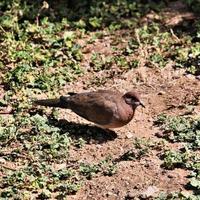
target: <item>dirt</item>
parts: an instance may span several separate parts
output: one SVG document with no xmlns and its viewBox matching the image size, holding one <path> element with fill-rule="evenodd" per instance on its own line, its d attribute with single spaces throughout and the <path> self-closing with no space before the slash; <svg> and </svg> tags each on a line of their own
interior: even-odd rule
<svg viewBox="0 0 200 200">
<path fill-rule="evenodd" d="M 138 108 L 132 121 L 127 125 L 119 129 L 116 129 L 111 133 L 104 132 L 98 133 L 98 137 L 88 136 L 88 132 L 95 134 L 95 128 L 93 131 L 93 124 L 81 118 L 69 110 L 59 110 L 59 117 L 68 121 L 84 125 L 91 125 L 83 135 L 73 136 L 78 138 L 82 137 L 87 143 L 81 149 L 71 148 L 69 160 L 77 162 L 85 162 L 91 164 L 97 164 L 108 156 L 112 156 L 112 159 L 117 159 L 129 150 L 133 149 L 133 142 L 134 138 L 149 138 L 153 141 L 157 141 L 162 140 L 157 137 L 160 130 L 153 123 L 157 116 L 163 113 L 171 115 L 191 115 L 194 117 L 200 115 L 200 81 L 193 75 L 186 74 L 184 69 L 174 69 L 171 62 L 165 68 L 154 67 L 150 68 L 145 66 L 141 59 L 139 68 L 129 70 L 126 72 L 122 72 L 115 66 L 111 69 L 97 72 L 89 71 L 89 62 L 92 52 L 101 52 L 106 55 L 111 55 L 110 45 L 111 39 L 107 38 L 107 45 L 100 40 L 102 39 L 97 39 L 93 45 L 85 46 L 83 65 L 87 73 L 76 81 L 69 84 L 59 93 L 63 95 L 69 92 L 80 92 L 101 89 L 109 89 L 118 90 L 125 92 L 134 89 L 140 94 L 142 100 L 147 108 Z M 98 174 L 91 179 L 86 181 L 81 188 L 75 195 L 71 195 L 66 198 L 69 200 L 107 200 L 138 199 L 136 198 L 149 199 L 143 194 L 148 193 L 149 188 L 157 188 L 153 192 L 153 196 L 161 192 L 169 192 L 185 190 L 184 186 L 186 185 L 188 172 L 182 169 L 167 170 L 161 167 L 162 161 L 159 157 L 161 150 L 151 150 L 150 155 L 140 160 L 124 161 L 118 161 L 116 174 L 109 176 Z M 99 77 L 105 77 L 105 82 L 98 84 L 92 82 Z M 179 144 L 167 144 L 171 148 L 178 148 Z M 188 106 L 194 106 L 192 111 L 188 110 Z M 78 41 L 83 45 L 82 41 Z"/>
<path fill-rule="evenodd" d="M 96 129 L 93 124 L 78 116 L 69 110 L 59 109 L 59 118 L 75 123 L 79 126 L 85 126 L 87 130 L 83 134 L 73 135 L 77 138 L 82 138 L 87 142 L 81 149 L 71 147 L 69 154 L 69 161 L 79 162 L 83 162 L 91 164 L 96 164 L 110 156 L 116 161 L 117 172 L 111 176 L 107 176 L 100 173 L 96 174 L 91 180 L 86 180 L 80 190 L 74 195 L 67 196 L 67 200 L 109 200 L 150 199 L 147 195 L 154 196 L 162 192 L 184 191 L 187 180 L 188 171 L 181 169 L 167 170 L 161 167 L 163 162 L 160 158 L 161 149 L 151 149 L 148 155 L 140 159 L 126 161 L 120 159 L 122 155 L 133 148 L 133 142 L 135 138 L 142 138 L 149 139 L 153 141 L 162 141 L 157 137 L 161 131 L 153 124 L 158 115 L 165 113 L 169 115 L 190 115 L 193 117 L 200 116 L 200 80 L 194 76 L 186 73 L 184 69 L 174 69 L 172 62 L 168 63 L 163 69 L 158 66 L 149 67 L 145 66 L 145 60 L 146 50 L 141 48 L 141 57 L 138 68 L 126 70 L 120 69 L 114 65 L 109 69 L 95 72 L 90 69 L 90 64 L 92 53 L 97 52 L 105 56 L 109 56 L 115 54 L 111 51 L 112 43 L 118 41 L 119 44 L 114 46 L 120 49 L 126 46 L 128 40 L 123 38 L 128 38 L 133 32 L 120 31 L 114 34 L 95 39 L 95 42 L 88 44 L 86 38 L 81 39 L 76 42 L 83 47 L 83 56 L 82 66 L 86 74 L 76 80 L 66 85 L 59 93 L 63 95 L 69 92 L 82 92 L 100 89 L 120 90 L 122 93 L 134 89 L 140 95 L 145 107 L 137 109 L 133 120 L 127 125 L 112 132 L 100 131 L 97 137 L 94 136 Z M 164 23 L 169 26 L 175 26 L 181 23 L 185 20 L 194 20 L 194 14 L 185 11 L 186 8 L 180 3 L 163 11 L 166 19 Z M 143 22 L 160 17 L 153 12 L 143 18 Z M 169 143 L 165 144 L 170 148 L 178 149 L 181 144 L 173 144 Z M 55 165 L 55 169 L 67 167 L 66 163 Z M 3 89 L 0 85 L 0 98 L 3 94 Z M 15 168 L 18 166 L 10 166 L 10 168 Z M 87 39 L 91 39 L 91 34 Z M 0 113 L 5 111 L 0 110 Z M 117 49 L 115 53 L 117 56 Z M 178 8 L 179 12 L 175 8 Z"/>
<path fill-rule="evenodd" d="M 77 162 L 83 162 L 91 164 L 96 164 L 103 160 L 110 155 L 116 161 L 117 171 L 113 176 L 107 176 L 100 174 L 95 175 L 91 180 L 87 180 L 79 191 L 74 195 L 68 195 L 67 200 L 107 200 L 148 199 L 149 190 L 153 187 L 151 197 L 161 192 L 169 192 L 185 190 L 184 186 L 186 185 L 188 172 L 182 169 L 167 170 L 161 167 L 162 161 L 159 157 L 161 150 L 157 149 L 151 150 L 149 155 L 139 160 L 124 161 L 118 159 L 125 153 L 133 148 L 133 142 L 134 138 L 149 138 L 153 141 L 157 141 L 161 140 L 157 136 L 160 130 L 153 123 L 157 116 L 163 113 L 174 115 L 179 115 L 190 114 L 194 117 L 200 115 L 200 82 L 195 76 L 186 74 L 184 69 L 173 69 L 173 63 L 169 63 L 165 68 L 148 68 L 142 64 L 137 68 L 121 73 L 114 72 L 119 69 L 106 70 L 94 73 L 92 71 L 87 73 L 76 81 L 68 84 L 60 93 L 65 94 L 70 91 L 79 92 L 95 90 L 102 88 L 118 90 L 125 92 L 134 88 L 140 95 L 142 100 L 147 108 L 138 108 L 132 121 L 127 125 L 119 129 L 115 129 L 113 133 L 105 132 L 98 133 L 98 137 L 86 136 L 91 129 L 94 135 L 93 124 L 81 118 L 69 110 L 59 110 L 60 119 L 64 119 L 78 124 L 91 125 L 83 135 L 74 136 L 78 138 L 82 137 L 87 142 L 81 149 L 71 148 L 69 160 Z M 94 78 L 100 76 L 106 76 L 113 72 L 119 75 L 115 75 L 111 78 L 107 78 L 105 82 L 99 86 L 90 83 Z M 178 148 L 180 144 L 168 144 L 170 148 Z M 189 105 L 195 106 L 192 111 L 188 110 Z M 102 44 L 99 41 L 98 46 L 99 50 Z M 88 65 L 86 61 L 83 64 Z M 63 167 L 67 166 L 64 163 Z"/>
<path fill-rule="evenodd" d="M 134 138 L 149 138 L 156 141 L 159 140 L 155 135 L 159 132 L 159 129 L 153 125 L 153 122 L 158 115 L 162 113 L 173 115 L 190 114 L 186 105 L 195 105 L 192 113 L 194 117 L 200 114 L 200 81 L 195 78 L 195 76 L 185 74 L 184 70 L 174 70 L 171 64 L 162 69 L 156 68 L 141 67 L 129 71 L 115 78 L 109 79 L 101 88 L 117 89 L 124 92 L 134 88 L 140 95 L 146 107 L 147 108 L 138 108 L 134 118 L 127 126 L 115 130 L 116 135 L 108 139 L 108 135 L 99 135 L 104 139 L 100 142 L 90 140 L 82 149 L 71 149 L 70 154 L 70 158 L 78 162 L 97 163 L 102 160 L 111 155 L 113 159 L 116 159 L 132 148 Z M 180 169 L 176 169 L 172 171 L 161 168 L 162 161 L 159 158 L 159 150 L 152 150 L 151 155 L 138 161 L 121 161 L 117 163 L 117 173 L 110 177 L 108 176 L 98 175 L 85 183 L 80 191 L 75 195 L 68 196 L 68 200 L 90 199 L 93 200 L 110 200 L 133 199 L 142 195 L 150 186 L 154 186 L 159 191 L 170 192 L 184 190 L 184 186 L 187 182 L 187 171 Z M 72 86 L 78 92 L 85 91 L 84 86 L 91 81 L 91 74 L 87 74 L 75 83 L 67 86 L 63 92 L 71 91 Z M 78 123 L 91 124 L 68 110 L 62 110 L 59 117 Z M 98 89 L 98 87 L 92 86 L 88 90 Z M 171 145 L 174 149 L 179 145 Z"/>
</svg>

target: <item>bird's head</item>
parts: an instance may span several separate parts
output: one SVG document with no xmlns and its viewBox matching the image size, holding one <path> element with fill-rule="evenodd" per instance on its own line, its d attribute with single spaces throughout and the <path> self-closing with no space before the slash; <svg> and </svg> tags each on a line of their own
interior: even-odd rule
<svg viewBox="0 0 200 200">
<path fill-rule="evenodd" d="M 126 103 L 130 105 L 134 108 L 137 108 L 135 107 L 142 105 L 140 106 L 145 107 L 143 103 L 140 101 L 139 96 L 136 92 L 132 91 L 125 93 L 123 97 Z"/>
</svg>

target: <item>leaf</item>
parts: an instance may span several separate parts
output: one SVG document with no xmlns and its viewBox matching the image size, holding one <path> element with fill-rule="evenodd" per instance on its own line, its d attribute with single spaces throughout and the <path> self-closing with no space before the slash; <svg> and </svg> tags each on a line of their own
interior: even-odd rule
<svg viewBox="0 0 200 200">
<path fill-rule="evenodd" d="M 75 36 L 73 31 L 65 31 L 63 35 L 64 40 L 73 40 Z"/>
<path fill-rule="evenodd" d="M 196 179 L 198 178 L 193 177 L 192 179 L 191 177 L 190 184 L 190 185 L 196 188 L 200 189 L 200 180 Z"/>
</svg>

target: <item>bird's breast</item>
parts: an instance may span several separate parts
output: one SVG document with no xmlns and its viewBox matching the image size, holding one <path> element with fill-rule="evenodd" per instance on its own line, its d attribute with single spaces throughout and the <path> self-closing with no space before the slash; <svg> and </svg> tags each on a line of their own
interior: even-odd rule
<svg viewBox="0 0 200 200">
<path fill-rule="evenodd" d="M 131 106 L 127 105 L 123 106 L 125 107 L 119 109 L 118 114 L 118 119 L 116 119 L 124 125 L 130 122 L 132 119 L 134 115 L 134 111 Z"/>
<path fill-rule="evenodd" d="M 118 107 L 117 108 L 113 114 L 113 117 L 109 124 L 105 125 L 104 128 L 118 128 L 123 126 L 129 123 L 132 119 L 134 115 L 134 111 L 131 106 L 130 106 L 126 104 L 122 104 Z"/>
</svg>

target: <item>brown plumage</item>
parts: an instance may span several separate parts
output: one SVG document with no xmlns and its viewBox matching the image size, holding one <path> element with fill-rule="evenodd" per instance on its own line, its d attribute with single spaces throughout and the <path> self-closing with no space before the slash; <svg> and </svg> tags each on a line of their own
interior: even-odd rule
<svg viewBox="0 0 200 200">
<path fill-rule="evenodd" d="M 35 104 L 44 106 L 64 108 L 70 109 L 77 114 L 82 117 L 94 123 L 103 128 L 117 128 L 125 125 L 131 121 L 134 115 L 136 107 L 140 105 L 145 106 L 141 102 L 137 94 L 133 91 L 128 92 L 124 94 L 118 91 L 104 90 L 98 90 L 98 91 L 79 93 L 68 93 L 68 96 L 62 96 L 57 99 L 50 99 L 38 100 L 34 101 Z"/>
</svg>

